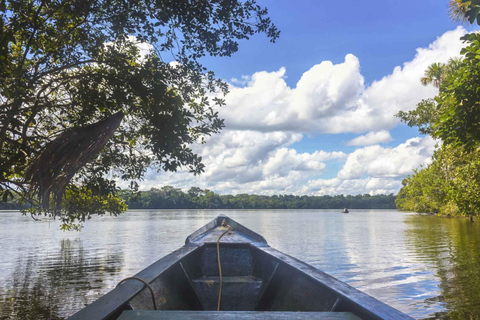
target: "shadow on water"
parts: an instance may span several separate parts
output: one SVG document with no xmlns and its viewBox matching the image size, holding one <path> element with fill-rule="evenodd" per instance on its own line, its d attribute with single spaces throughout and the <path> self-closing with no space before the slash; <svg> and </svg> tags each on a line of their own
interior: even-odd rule
<svg viewBox="0 0 480 320">
<path fill-rule="evenodd" d="M 428 319 L 449 319 L 453 320 L 480 319 L 480 222 L 470 223 L 468 219 L 448 218 L 440 218 L 432 216 L 409 216 L 405 221 L 411 226 L 406 231 L 408 244 L 417 255 L 416 258 L 420 261 L 425 262 L 435 270 L 435 274 L 439 281 L 439 295 L 425 300 L 425 305 L 442 304 L 447 311 L 433 314 Z"/>
<path fill-rule="evenodd" d="M 122 253 L 109 254 L 101 253 L 97 255 L 84 251 L 81 240 L 62 239 L 59 251 L 38 253 L 17 261 L 10 281 L 1 285 L 5 287 L 0 298 L 0 319 L 37 320 L 50 319 L 55 320 L 64 319 L 69 310 L 78 310 L 90 301 L 89 296 L 101 295 L 101 289 L 105 287 L 104 279 L 120 272 L 123 261 Z"/>
</svg>

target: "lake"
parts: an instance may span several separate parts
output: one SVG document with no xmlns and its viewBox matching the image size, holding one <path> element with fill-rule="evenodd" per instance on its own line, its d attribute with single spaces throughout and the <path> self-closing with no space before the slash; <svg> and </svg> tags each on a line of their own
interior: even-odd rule
<svg viewBox="0 0 480 320">
<path fill-rule="evenodd" d="M 225 214 L 264 236 L 271 246 L 312 265 L 417 319 L 480 319 L 480 222 L 470 223 L 467 219 L 441 218 L 387 210 L 351 210 L 349 214 L 343 214 L 338 210 L 131 210 L 118 217 L 95 217 L 86 223 L 82 232 L 64 232 L 59 230 L 59 223 L 45 218 L 37 222 L 14 211 L 0 211 L 0 319 L 63 319 L 114 288 L 121 279 L 131 276 L 160 258 L 183 245 L 186 237 L 221 213 Z"/>
</svg>

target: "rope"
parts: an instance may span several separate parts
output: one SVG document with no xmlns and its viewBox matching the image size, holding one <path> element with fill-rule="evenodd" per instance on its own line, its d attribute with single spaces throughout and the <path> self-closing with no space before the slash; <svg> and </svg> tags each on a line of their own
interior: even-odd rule
<svg viewBox="0 0 480 320">
<path fill-rule="evenodd" d="M 225 231 L 218 237 L 217 242 L 217 253 L 219 272 L 219 277 L 220 281 L 219 286 L 219 291 L 218 300 L 217 311 L 220 311 L 220 307 L 222 290 L 222 283 L 223 279 L 222 278 L 222 274 L 220 258 L 220 253 L 219 246 L 220 240 L 227 232 L 231 230 L 233 231 L 234 230 L 231 226 L 226 223 L 225 218 L 222 223 L 222 226 L 227 227 L 228 227 L 226 231 Z"/>
<path fill-rule="evenodd" d="M 151 287 L 149 283 L 148 283 L 144 280 L 140 278 L 136 277 L 127 277 L 119 282 L 116 287 L 117 287 L 121 284 L 127 280 L 133 279 L 136 280 L 140 281 L 145 284 L 150 291 L 151 292 L 154 309 L 154 310 L 158 310 L 156 304 L 153 288 Z"/>
</svg>

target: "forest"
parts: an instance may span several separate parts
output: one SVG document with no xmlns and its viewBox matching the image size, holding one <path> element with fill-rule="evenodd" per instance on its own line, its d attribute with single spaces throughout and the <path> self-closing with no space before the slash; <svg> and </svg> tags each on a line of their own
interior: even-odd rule
<svg viewBox="0 0 480 320">
<path fill-rule="evenodd" d="M 119 191 L 120 198 L 127 205 L 129 209 L 341 209 L 346 207 L 353 209 L 396 209 L 395 202 L 396 196 L 392 194 L 384 195 L 372 195 L 368 194 L 358 195 L 333 195 L 316 196 L 276 195 L 269 196 L 252 194 L 222 195 L 210 190 L 193 187 L 186 192 L 172 186 L 164 186 L 160 188 L 153 188 L 148 191 L 142 191 L 136 192 L 127 189 Z M 22 205 L 14 199 L 7 202 L 0 202 L 0 210 L 13 210 L 26 209 L 26 205 Z"/>
<path fill-rule="evenodd" d="M 368 194 L 351 196 L 353 195 L 318 196 L 272 195 L 273 196 L 251 194 L 221 195 L 207 189 L 203 190 L 197 187 L 192 187 L 185 193 L 181 189 L 170 186 L 165 186 L 159 189 L 153 188 L 148 191 L 136 193 L 128 190 L 122 190 L 122 197 L 131 209 L 172 209 L 177 208 L 186 209 L 190 208 L 201 209 L 340 209 L 345 207 L 359 209 L 395 209 L 395 197 L 393 194 L 385 195 L 376 195 L 372 196 Z"/>
</svg>

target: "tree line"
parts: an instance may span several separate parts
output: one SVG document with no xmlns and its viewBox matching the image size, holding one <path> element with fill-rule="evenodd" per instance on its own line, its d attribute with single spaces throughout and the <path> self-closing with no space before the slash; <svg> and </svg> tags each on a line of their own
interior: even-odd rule
<svg viewBox="0 0 480 320">
<path fill-rule="evenodd" d="M 130 209 L 248 209 L 339 209 L 343 208 L 368 209 L 396 209 L 395 200 L 396 196 L 392 194 L 384 195 L 372 195 L 367 194 L 359 195 L 312 196 L 280 195 L 271 195 L 273 196 L 251 194 L 221 195 L 210 190 L 193 187 L 186 192 L 171 186 L 165 186 L 161 188 L 153 188 L 148 191 L 140 192 L 136 193 L 129 190 L 122 190 L 121 196 L 126 202 Z"/>
<path fill-rule="evenodd" d="M 272 196 L 251 194 L 223 195 L 210 190 L 193 187 L 186 192 L 172 186 L 164 186 L 160 188 L 153 188 L 148 191 L 141 191 L 137 192 L 127 189 L 119 191 L 120 200 L 130 209 L 341 209 L 345 207 L 355 209 L 396 209 L 395 201 L 396 196 L 392 194 L 369 195 L 371 194 L 345 195 L 341 194 L 332 196 L 328 195 L 321 196 L 273 195 Z M 21 203 L 19 197 L 5 202 L 0 202 L 0 210 L 15 210 L 26 209 L 27 205 Z"/>
</svg>

